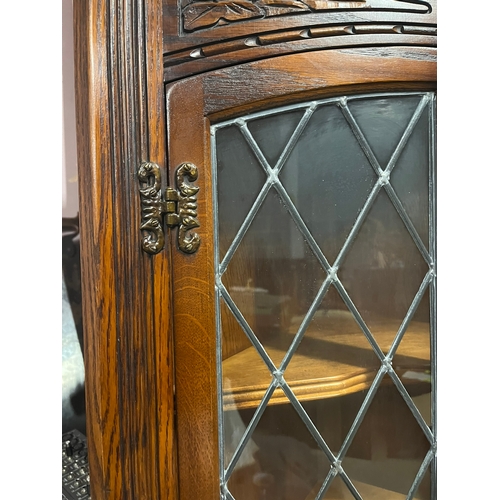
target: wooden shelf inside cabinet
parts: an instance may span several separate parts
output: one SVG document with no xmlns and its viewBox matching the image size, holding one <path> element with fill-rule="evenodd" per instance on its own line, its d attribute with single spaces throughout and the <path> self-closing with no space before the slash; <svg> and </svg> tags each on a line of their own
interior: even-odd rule
<svg viewBox="0 0 500 500">
<path fill-rule="evenodd" d="M 380 362 L 362 331 L 354 321 L 350 312 L 337 310 L 324 310 L 317 313 L 283 376 L 300 402 L 340 396 L 358 392 L 370 386 L 380 367 Z M 222 366 L 224 410 L 255 408 L 262 399 L 271 382 L 271 374 L 254 347 L 249 347 L 223 360 Z M 427 383 L 430 366 L 430 344 L 429 323 L 412 321 L 406 331 L 393 359 L 393 366 L 405 385 Z M 272 360 L 279 364 L 291 343 L 302 318 L 295 318 L 286 332 L 275 335 L 263 344 Z M 399 321 L 382 320 L 368 324 L 373 335 L 384 354 L 389 351 L 400 325 Z M 280 391 L 276 391 L 269 403 L 273 405 L 288 402 L 288 398 Z"/>
<path fill-rule="evenodd" d="M 357 490 L 363 498 L 368 498 L 371 500 L 406 500 L 406 495 L 383 488 L 375 486 L 358 481 L 352 481 Z M 353 497 L 343 482 L 339 480 L 335 486 L 336 487 L 331 487 L 324 497 L 324 500 L 351 500 Z M 305 500 L 312 500 L 316 497 L 312 495 Z"/>
</svg>

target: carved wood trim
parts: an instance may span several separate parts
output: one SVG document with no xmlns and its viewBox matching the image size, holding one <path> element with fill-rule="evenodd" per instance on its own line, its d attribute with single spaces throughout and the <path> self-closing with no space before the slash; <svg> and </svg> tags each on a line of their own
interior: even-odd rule
<svg viewBox="0 0 500 500">
<path fill-rule="evenodd" d="M 278 33 L 260 34 L 225 43 L 218 43 L 180 52 L 165 58 L 165 66 L 172 66 L 195 59 L 199 59 L 255 47 L 264 47 L 279 43 L 339 36 L 346 37 L 354 35 L 397 34 L 437 36 L 437 27 L 428 25 L 378 24 L 346 24 L 334 26 L 317 27 L 284 31 Z"/>
<path fill-rule="evenodd" d="M 428 15 L 432 10 L 431 5 L 424 0 L 367 0 L 353 1 L 311 0 L 193 0 L 182 6 L 182 24 L 184 32 L 191 32 L 227 24 L 234 22 L 258 18 L 262 19 L 269 17 L 316 12 L 341 10 L 346 11 L 383 9 L 397 11 L 415 12 Z"/>
<path fill-rule="evenodd" d="M 437 28 L 437 0 L 358 0 L 353 2 L 326 0 L 245 0 L 245 9 L 228 0 L 186 0 L 179 5 L 172 0 L 164 0 L 164 78 L 167 82 L 240 63 L 284 54 L 321 49 L 349 47 L 402 45 L 435 47 Z M 267 10 L 273 8 L 269 15 L 256 12 L 263 1 Z M 283 2 L 289 2 L 294 11 L 290 13 L 283 13 Z M 183 28 L 184 22 L 189 19 L 188 29 Z M 186 13 L 194 13 L 192 19 Z"/>
<path fill-rule="evenodd" d="M 335 25 L 301 28 L 296 28 L 273 33 L 258 34 L 224 42 L 210 44 L 192 49 L 184 50 L 164 57 L 165 81 L 174 80 L 182 76 L 193 75 L 211 69 L 216 69 L 227 65 L 227 57 L 237 58 L 239 62 L 249 61 L 280 54 L 294 53 L 319 49 L 361 46 L 394 45 L 408 45 L 433 47 L 437 46 L 437 25 L 430 25 L 403 23 L 366 23 L 360 24 L 352 23 Z"/>
</svg>

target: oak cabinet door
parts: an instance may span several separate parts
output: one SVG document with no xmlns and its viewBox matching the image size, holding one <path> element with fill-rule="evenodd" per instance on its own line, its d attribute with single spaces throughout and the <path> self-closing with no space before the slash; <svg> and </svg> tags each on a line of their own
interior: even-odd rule
<svg viewBox="0 0 500 500">
<path fill-rule="evenodd" d="M 173 331 L 180 498 L 252 500 L 372 499 L 435 498 L 435 189 L 435 49 L 395 47 L 388 51 L 383 48 L 317 51 L 282 56 L 219 69 L 166 85 L 166 103 L 169 185 L 185 182 L 195 194 L 190 207 L 197 222 L 186 230 L 187 241 L 196 241 L 197 251 L 184 251 L 177 235 L 172 235 Z M 196 173 L 189 176 L 185 164 L 194 165 Z"/>
</svg>

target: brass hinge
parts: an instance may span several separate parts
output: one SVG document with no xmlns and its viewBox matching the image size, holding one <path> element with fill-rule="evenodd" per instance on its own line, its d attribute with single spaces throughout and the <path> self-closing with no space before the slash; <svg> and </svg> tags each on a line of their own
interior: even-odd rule
<svg viewBox="0 0 500 500">
<path fill-rule="evenodd" d="M 168 186 L 163 200 L 161 188 L 161 171 L 157 164 L 150 162 L 143 162 L 139 168 L 138 173 L 138 178 L 141 184 L 139 189 L 141 197 L 142 217 L 140 228 L 143 232 L 142 245 L 143 250 L 150 254 L 156 254 L 164 248 L 165 239 L 162 224 L 162 217 L 166 213 L 166 225 L 171 228 L 178 227 L 177 238 L 179 250 L 187 253 L 195 253 L 200 246 L 200 238 L 198 234 L 188 232 L 200 226 L 197 216 L 197 202 L 196 198 L 199 188 L 187 182 L 195 182 L 198 176 L 197 167 L 191 163 L 183 163 L 177 168 L 175 177 L 177 190 Z"/>
</svg>

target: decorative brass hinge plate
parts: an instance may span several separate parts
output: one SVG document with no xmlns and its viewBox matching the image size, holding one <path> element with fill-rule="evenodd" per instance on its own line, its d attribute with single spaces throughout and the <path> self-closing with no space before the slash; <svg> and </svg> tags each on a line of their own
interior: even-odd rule
<svg viewBox="0 0 500 500">
<path fill-rule="evenodd" d="M 197 167 L 191 163 L 183 163 L 177 168 L 175 177 L 177 190 L 171 187 L 166 188 L 165 199 L 163 199 L 161 189 L 161 173 L 158 165 L 151 162 L 143 162 L 139 168 L 138 173 L 138 178 L 141 184 L 139 189 L 141 196 L 142 218 L 140 228 L 143 232 L 142 245 L 143 250 L 150 254 L 156 254 L 164 248 L 165 238 L 162 223 L 162 217 L 166 213 L 166 225 L 171 228 L 178 227 L 177 237 L 179 250 L 189 254 L 196 252 L 200 244 L 200 238 L 198 234 L 188 232 L 200 226 L 197 216 L 197 202 L 196 198 L 199 188 L 187 182 L 195 182 L 198 176 Z"/>
</svg>

